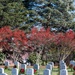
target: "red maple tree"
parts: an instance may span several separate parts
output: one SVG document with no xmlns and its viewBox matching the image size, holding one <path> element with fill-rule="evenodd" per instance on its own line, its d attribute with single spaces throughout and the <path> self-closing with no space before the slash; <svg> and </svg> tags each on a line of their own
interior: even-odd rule
<svg viewBox="0 0 75 75">
<path fill-rule="evenodd" d="M 75 35 L 74 31 L 70 30 L 69 29 L 66 33 L 62 33 L 62 32 L 57 33 L 54 39 L 54 41 L 55 47 L 54 45 L 56 52 L 57 50 L 57 54 L 56 55 L 58 56 L 55 56 L 59 59 L 57 60 L 64 60 L 74 51 L 75 47 Z"/>
<path fill-rule="evenodd" d="M 36 62 L 40 63 L 39 62 L 39 59 L 43 57 L 43 55 L 47 54 L 45 53 L 48 52 L 50 48 L 50 43 L 51 45 L 54 35 L 55 34 L 51 32 L 49 27 L 47 30 L 43 28 L 43 27 L 38 30 L 35 26 L 33 29 L 32 27 L 32 29 L 29 35 L 30 35 L 28 42 L 29 46 L 30 44 L 30 49 L 34 51 L 36 53 L 37 57 L 38 58 Z"/>
<path fill-rule="evenodd" d="M 25 54 L 25 52 L 30 51 L 34 52 L 33 51 L 37 54 L 37 62 L 39 62 L 39 58 L 41 57 L 42 59 L 43 55 L 45 55 L 49 53 L 53 56 L 51 57 L 56 57 L 60 60 L 62 60 L 63 58 L 63 60 L 67 58 L 75 48 L 75 32 L 72 30 L 71 29 L 69 30 L 65 33 L 61 32 L 55 33 L 56 32 L 51 32 L 50 28 L 44 29 L 46 28 L 41 27 L 43 28 L 37 29 L 36 27 L 32 28 L 32 29 L 28 34 L 24 34 L 26 33 L 22 30 L 17 29 L 13 30 L 10 30 L 12 29 L 8 26 L 7 26 L 0 28 L 0 47 L 4 50 L 2 51 L 6 53 L 6 51 L 8 55 L 9 53 L 9 57 L 10 56 L 15 60 L 21 59 L 19 60 L 23 59 L 19 57 L 22 57 L 23 54 Z M 55 53 L 56 51 L 56 55 Z"/>
<path fill-rule="evenodd" d="M 27 39 L 26 35 L 24 31 L 18 29 L 12 30 L 11 29 L 9 26 L 6 26 L 0 29 L 0 46 L 3 50 L 4 53 L 8 55 L 6 56 L 10 56 L 15 60 L 19 60 L 19 58 L 22 57 L 20 56 L 24 54 L 26 49 L 28 39 L 27 41 Z"/>
</svg>

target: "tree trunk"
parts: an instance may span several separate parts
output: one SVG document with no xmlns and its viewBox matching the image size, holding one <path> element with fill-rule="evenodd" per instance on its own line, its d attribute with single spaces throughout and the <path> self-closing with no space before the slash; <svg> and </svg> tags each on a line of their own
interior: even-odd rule
<svg viewBox="0 0 75 75">
<path fill-rule="evenodd" d="M 37 52 L 36 55 L 37 57 L 36 64 L 40 64 L 40 60 L 41 56 L 40 52 Z"/>
<path fill-rule="evenodd" d="M 13 50 L 13 62 L 15 62 L 15 52 Z"/>
</svg>

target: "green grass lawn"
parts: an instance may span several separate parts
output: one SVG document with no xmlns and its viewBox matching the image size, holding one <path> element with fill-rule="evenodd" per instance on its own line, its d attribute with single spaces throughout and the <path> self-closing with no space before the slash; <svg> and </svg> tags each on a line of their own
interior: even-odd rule
<svg viewBox="0 0 75 75">
<path fill-rule="evenodd" d="M 3 71 L 9 75 L 11 75 L 11 70 L 10 69 L 6 69 Z"/>
<path fill-rule="evenodd" d="M 58 75 L 59 71 L 57 68 L 54 68 L 52 72 L 52 75 Z M 68 69 L 68 75 L 73 75 L 73 71 L 72 73 L 71 69 Z"/>
<path fill-rule="evenodd" d="M 52 72 L 52 75 L 58 75 L 59 71 L 58 68 L 54 68 Z M 6 74 L 11 75 L 11 69 L 5 69 L 5 73 L 8 73 Z M 43 73 L 44 69 L 40 69 L 39 71 L 39 75 L 43 75 Z M 68 75 L 73 75 L 73 71 L 72 73 L 70 69 L 68 69 Z"/>
</svg>

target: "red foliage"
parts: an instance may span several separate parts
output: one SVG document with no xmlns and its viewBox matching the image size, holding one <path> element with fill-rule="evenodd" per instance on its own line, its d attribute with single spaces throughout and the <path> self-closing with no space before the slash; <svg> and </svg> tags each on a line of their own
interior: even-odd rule
<svg viewBox="0 0 75 75">
<path fill-rule="evenodd" d="M 15 30 L 13 33 L 13 40 L 14 38 L 13 42 L 17 45 L 20 43 L 24 45 L 28 44 L 27 43 L 27 39 L 24 31 L 20 30 Z"/>
<path fill-rule="evenodd" d="M 74 65 L 73 70 L 75 70 L 75 66 Z"/>
<path fill-rule="evenodd" d="M 27 46 L 27 40 L 28 42 L 26 35 L 24 31 L 18 29 L 12 30 L 11 29 L 9 26 L 5 26 L 5 27 L 0 28 L 0 47 L 4 49 L 5 50 L 3 51 L 8 50 L 10 51 L 11 49 L 15 50 L 13 49 L 16 47 L 18 51 L 21 51 L 22 49 L 22 47 Z M 14 46 L 15 44 L 15 46 L 14 48 Z M 25 48 L 24 49 L 25 51 Z"/>
<path fill-rule="evenodd" d="M 6 26 L 0 29 L 0 36 L 2 39 L 9 38 L 10 38 L 12 34 L 11 35 L 12 31 L 9 26 Z"/>
<path fill-rule="evenodd" d="M 66 33 L 66 37 L 69 39 L 74 39 L 75 35 L 74 31 L 70 29 L 70 31 L 69 29 Z"/>
<path fill-rule="evenodd" d="M 25 70 L 24 69 L 20 69 L 20 73 L 24 74 Z"/>
<path fill-rule="evenodd" d="M 52 39 L 53 35 L 53 33 L 51 33 L 49 29 L 45 30 L 46 29 L 42 28 L 39 30 L 38 30 L 34 28 L 31 30 L 34 30 L 33 33 L 31 31 L 30 35 L 31 33 L 30 39 L 31 41 L 35 41 L 33 42 L 39 45 L 41 44 L 45 44 Z"/>
<path fill-rule="evenodd" d="M 73 65 L 71 64 L 68 66 L 71 68 L 73 68 Z"/>
<path fill-rule="evenodd" d="M 37 47 L 39 50 L 40 46 L 44 47 L 45 50 L 45 47 L 47 51 L 48 50 L 52 47 L 49 46 L 53 43 L 58 47 L 62 47 L 60 49 L 64 48 L 66 45 L 66 47 L 72 49 L 70 50 L 74 50 L 75 48 L 75 32 L 72 30 L 71 29 L 69 30 L 65 33 L 60 33 L 62 32 L 57 33 L 51 32 L 50 29 L 51 28 L 45 29 L 43 27 L 38 30 L 36 27 L 32 28 L 31 32 L 30 33 L 26 35 L 24 31 L 22 30 L 17 29 L 13 30 L 11 30 L 9 26 L 6 26 L 0 29 L 0 47 L 6 50 L 10 50 L 12 48 L 14 51 L 14 45 L 15 43 L 15 47 L 19 48 L 17 50 L 21 51 L 22 49 L 25 50 L 29 50 L 34 51 L 32 50 L 37 50 Z"/>
<path fill-rule="evenodd" d="M 34 73 L 36 73 L 38 71 L 34 69 Z"/>
<path fill-rule="evenodd" d="M 32 28 L 31 33 L 30 31 L 30 36 L 28 42 L 29 42 L 29 46 L 31 46 L 31 51 L 32 49 L 35 50 L 37 46 L 38 47 L 39 47 L 43 45 L 44 46 L 45 46 L 49 43 L 50 43 L 52 39 L 54 36 L 54 35 L 51 31 L 50 33 L 49 27 L 46 31 L 43 27 L 39 30 L 36 28 Z"/>
<path fill-rule="evenodd" d="M 71 30 L 70 30 L 65 33 L 60 33 L 62 32 L 56 33 L 54 33 L 50 31 L 50 29 L 49 27 L 46 31 L 44 28 L 41 28 L 39 31 L 38 29 L 34 27 L 35 28 L 32 28 L 29 39 L 31 39 L 28 41 L 33 42 L 30 44 L 39 45 L 37 46 L 42 45 L 46 46 L 46 44 L 48 44 L 49 42 L 49 44 L 53 42 L 54 43 L 59 46 L 62 44 L 70 46 L 74 48 L 74 44 L 75 46 L 74 41 L 75 33 Z M 69 43 L 69 44 L 68 45 L 68 43 Z"/>
</svg>

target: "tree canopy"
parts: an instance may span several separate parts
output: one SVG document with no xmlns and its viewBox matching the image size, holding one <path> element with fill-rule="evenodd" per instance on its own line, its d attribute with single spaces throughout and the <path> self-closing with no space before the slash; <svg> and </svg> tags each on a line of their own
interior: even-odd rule
<svg viewBox="0 0 75 75">
<path fill-rule="evenodd" d="M 5 25 L 10 25 L 13 29 L 16 28 L 22 29 L 27 31 L 31 29 L 32 26 L 37 26 L 35 25 L 41 26 L 45 26 L 43 27 L 48 28 L 48 26 L 53 27 L 51 28 L 55 28 L 59 31 L 63 31 L 64 33 L 67 29 L 71 28 L 74 29 L 74 24 L 75 22 L 73 21 L 74 15 L 70 12 L 74 10 L 73 4 L 73 0 L 68 0 L 70 1 L 64 0 L 65 1 L 60 0 L 56 1 L 58 0 L 38 0 L 40 1 L 36 0 L 10 0 L 12 1 L 8 0 L 7 1 L 5 0 L 0 0 L 0 27 L 7 26 Z"/>
<path fill-rule="evenodd" d="M 72 30 L 71 29 L 65 32 L 66 33 L 60 32 L 56 33 L 51 31 L 50 28 L 44 29 L 46 28 L 41 27 L 43 28 L 37 29 L 36 27 L 32 28 L 33 29 L 29 32 L 31 33 L 26 33 L 22 30 L 16 29 L 12 30 L 9 26 L 5 26 L 5 27 L 0 28 L 0 48 L 4 49 L 1 51 L 4 52 L 6 54 L 8 55 L 6 56 L 11 56 L 12 58 L 16 58 L 13 60 L 18 60 L 18 59 L 22 60 L 22 57 L 21 59 L 19 58 L 23 56 L 21 55 L 23 55 L 27 52 L 34 52 L 38 55 L 36 56 L 40 56 L 40 58 L 43 58 L 43 56 L 47 55 L 45 54 L 49 55 L 47 54 L 51 55 L 48 57 L 55 57 L 60 58 L 56 60 L 58 60 L 61 59 L 59 60 L 63 59 L 65 60 L 75 49 L 75 32 Z M 55 54 L 56 52 L 56 56 Z M 53 54 L 55 55 L 52 55 Z"/>
<path fill-rule="evenodd" d="M 24 6 L 22 0 L 10 0 L 12 1 L 8 0 L 7 1 L 5 0 L 0 0 L 0 27 L 7 26 L 11 26 L 13 30 L 14 29 L 17 28 L 27 30 L 32 26 L 29 24 L 27 24 L 27 23 L 29 19 L 29 17 L 27 17 L 28 13 L 32 11 L 28 11 Z"/>
<path fill-rule="evenodd" d="M 48 28 L 48 26 L 52 27 L 53 28 L 57 28 L 58 31 L 63 31 L 64 33 L 67 29 L 75 27 L 74 26 L 74 20 L 73 22 L 74 15 L 68 12 L 70 12 L 74 10 L 73 1 L 74 0 L 63 0 L 65 1 L 59 0 L 38 0 L 40 1 L 36 0 L 30 0 L 27 2 L 27 0 L 24 0 L 25 6 L 26 7 L 28 4 L 28 7 L 27 8 L 31 10 L 35 10 L 35 11 L 37 14 L 38 15 L 34 14 L 36 15 L 32 15 L 36 17 L 32 17 L 33 20 L 37 20 L 36 21 L 35 25 L 39 24 L 38 25 L 40 24 L 46 28 Z M 26 6 L 26 2 L 27 4 Z"/>
</svg>

